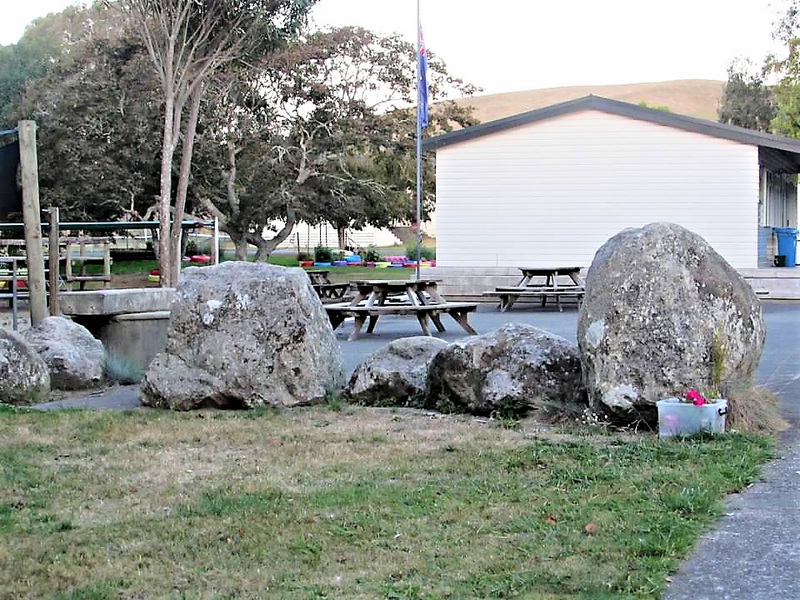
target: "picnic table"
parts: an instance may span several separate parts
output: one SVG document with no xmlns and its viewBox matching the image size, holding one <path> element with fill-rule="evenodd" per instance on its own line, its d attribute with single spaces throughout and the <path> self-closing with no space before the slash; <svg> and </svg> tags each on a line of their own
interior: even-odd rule
<svg viewBox="0 0 800 600">
<path fill-rule="evenodd" d="M 579 306 L 585 293 L 585 286 L 580 274 L 581 267 L 558 267 L 519 267 L 522 276 L 517 286 L 499 286 L 493 291 L 484 293 L 483 295 L 499 297 L 501 313 L 510 310 L 514 303 L 521 298 L 530 298 L 541 299 L 542 308 L 546 306 L 548 298 L 554 299 L 559 310 L 563 310 L 561 303 L 561 298 L 574 298 Z M 566 284 L 559 282 L 559 278 L 568 277 L 571 282 Z M 544 282 L 534 282 L 534 278 L 544 278 Z"/>
<path fill-rule="evenodd" d="M 468 321 L 468 314 L 477 309 L 477 304 L 449 302 L 444 299 L 438 291 L 438 280 L 427 279 L 413 280 L 359 280 L 350 282 L 356 292 L 351 302 L 327 305 L 326 309 L 335 331 L 347 317 L 354 317 L 355 327 L 348 340 L 357 340 L 368 317 L 367 333 L 373 332 L 380 316 L 388 314 L 413 315 L 418 319 L 422 332 L 426 335 L 431 335 L 428 323 L 430 319 L 439 332 L 447 331 L 441 321 L 441 313 L 449 314 L 469 335 L 477 334 Z"/>
<path fill-rule="evenodd" d="M 310 270 L 306 272 L 311 282 L 314 289 L 323 301 L 329 300 L 338 301 L 342 300 L 350 287 L 350 283 L 332 283 L 329 276 L 330 270 Z"/>
</svg>

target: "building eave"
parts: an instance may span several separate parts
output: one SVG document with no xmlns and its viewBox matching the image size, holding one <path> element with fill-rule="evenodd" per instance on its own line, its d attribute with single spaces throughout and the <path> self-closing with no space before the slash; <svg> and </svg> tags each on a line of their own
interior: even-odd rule
<svg viewBox="0 0 800 600">
<path fill-rule="evenodd" d="M 778 150 L 795 154 L 800 162 L 800 140 L 793 139 L 760 132 L 740 127 L 673 113 L 597 96 L 590 95 L 584 97 L 507 117 L 426 139 L 423 143 L 423 150 L 434 150 L 525 125 L 585 110 L 594 110 L 674 128 L 750 145 Z"/>
</svg>

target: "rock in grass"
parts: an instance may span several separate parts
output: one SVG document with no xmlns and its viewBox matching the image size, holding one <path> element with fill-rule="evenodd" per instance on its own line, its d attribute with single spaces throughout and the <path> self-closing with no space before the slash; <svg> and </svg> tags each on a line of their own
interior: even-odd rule
<svg viewBox="0 0 800 600">
<path fill-rule="evenodd" d="M 577 348 L 565 339 L 530 325 L 512 323 L 486 334 L 469 337 L 449 345 L 435 356 L 429 368 L 426 407 L 446 412 L 463 412 L 480 415 L 519 416 L 530 414 L 546 419 L 579 412 L 585 407 L 585 394 L 582 386 L 580 363 Z"/>
<path fill-rule="evenodd" d="M 284 407 L 322 402 L 327 392 L 340 388 L 343 382 L 343 357 L 322 304 L 303 270 L 259 263 L 227 262 L 215 267 L 195 267 L 184 270 L 173 300 L 165 351 L 157 356 L 150 365 L 141 387 L 141 400 L 144 405 L 182 410 L 211 406 L 225 408 Z"/>
<path fill-rule="evenodd" d="M 621 419 L 654 420 L 655 402 L 663 398 L 682 394 L 692 387 L 707 393 L 716 378 L 724 382 L 746 383 L 751 379 L 759 362 L 765 338 L 765 326 L 759 301 L 749 284 L 700 236 L 678 225 L 667 223 L 654 223 L 641 228 L 624 230 L 605 243 L 597 253 L 587 275 L 585 298 L 579 315 L 578 334 L 584 377 L 592 408 L 612 413 Z"/>
<path fill-rule="evenodd" d="M 429 364 L 435 355 L 449 344 L 439 339 L 425 336 L 417 336 L 395 340 L 367 357 L 356 369 L 350 379 L 346 392 L 349 399 L 356 403 L 371 406 L 422 406 L 425 392 Z"/>
<path fill-rule="evenodd" d="M 24 332 L 25 339 L 30 343 L 46 364 L 50 373 L 51 384 L 54 389 L 73 390 L 95 387 L 104 380 L 105 366 L 105 350 L 102 343 L 98 340 L 84 327 L 64 317 L 53 316 L 44 319 L 40 324 Z"/>
<path fill-rule="evenodd" d="M 17 405 L 33 404 L 44 400 L 50 391 L 50 378 L 47 366 L 34 349 L 21 335 L 0 328 L 0 402 Z"/>
</svg>

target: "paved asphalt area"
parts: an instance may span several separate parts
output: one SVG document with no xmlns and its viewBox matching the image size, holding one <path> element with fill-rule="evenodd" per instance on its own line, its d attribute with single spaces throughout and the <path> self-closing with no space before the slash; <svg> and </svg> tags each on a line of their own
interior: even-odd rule
<svg viewBox="0 0 800 600">
<path fill-rule="evenodd" d="M 782 436 L 781 458 L 766 466 L 763 481 L 752 486 L 745 493 L 731 496 L 726 502 L 726 516 L 704 535 L 694 552 L 675 576 L 665 595 L 664 600 L 800 600 L 800 429 L 800 303 L 766 302 L 763 307 L 767 326 L 767 339 L 758 374 L 758 381 L 780 395 L 783 412 L 793 427 Z M 493 306 L 484 306 L 470 317 L 470 322 L 481 334 L 508 322 L 528 323 L 576 341 L 577 311 L 567 308 L 563 313 L 531 309 L 524 305 L 508 313 L 499 313 Z M 375 334 L 366 334 L 356 342 L 348 342 L 347 337 L 352 330 L 352 321 L 345 323 L 336 333 L 343 350 L 348 374 L 369 354 L 392 340 L 421 333 L 415 319 L 387 316 L 381 318 Z M 42 409 L 80 408 L 129 409 L 139 406 L 136 385 L 37 406 Z M 465 333 L 447 316 L 442 318 L 448 332 L 437 335 L 448 342 L 460 339 Z"/>
</svg>

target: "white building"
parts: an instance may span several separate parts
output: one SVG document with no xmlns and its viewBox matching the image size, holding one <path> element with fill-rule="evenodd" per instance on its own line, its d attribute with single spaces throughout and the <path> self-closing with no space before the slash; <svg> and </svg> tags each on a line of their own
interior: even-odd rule
<svg viewBox="0 0 800 600">
<path fill-rule="evenodd" d="M 338 234 L 336 229 L 328 223 L 323 223 L 316 225 L 300 222 L 295 225 L 292 232 L 287 239 L 278 246 L 279 249 L 288 250 L 296 250 L 313 252 L 314 248 L 319 245 L 331 248 L 338 249 Z M 402 244 L 401 240 L 390 230 L 368 226 L 362 229 L 347 229 L 347 246 L 357 248 L 365 248 L 369 246 L 384 247 Z M 277 221 L 271 225 L 273 230 L 277 230 L 282 227 L 282 223 Z M 271 237 L 272 233 L 268 233 L 264 237 Z"/>
<path fill-rule="evenodd" d="M 482 268 L 508 274 L 517 266 L 589 266 L 598 247 L 622 229 L 659 221 L 676 222 L 701 235 L 737 269 L 771 266 L 775 255 L 772 226 L 798 226 L 796 173 L 800 172 L 800 141 L 593 96 L 586 97 L 453 132 L 426 140 L 424 148 L 436 151 L 437 223 L 437 264 L 446 268 Z"/>
</svg>

